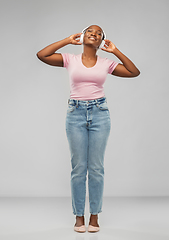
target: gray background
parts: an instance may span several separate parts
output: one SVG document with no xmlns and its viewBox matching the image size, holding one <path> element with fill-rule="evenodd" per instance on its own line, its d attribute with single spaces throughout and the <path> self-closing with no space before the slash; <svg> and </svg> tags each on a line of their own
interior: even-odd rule
<svg viewBox="0 0 169 240">
<path fill-rule="evenodd" d="M 69 96 L 69 83 L 68 74 L 65 68 L 54 67 L 43 63 L 36 57 L 36 53 L 43 48 L 52 43 L 79 32 L 88 25 L 96 24 L 102 27 L 111 41 L 127 56 L 131 59 L 142 73 L 136 78 L 121 78 L 109 75 L 104 86 L 110 112 L 112 127 L 105 155 L 105 181 L 104 196 L 169 196 L 169 152 L 168 148 L 169 144 L 168 138 L 169 132 L 169 110 L 168 47 L 169 40 L 168 29 L 169 14 L 168 13 L 169 1 L 165 0 L 119 1 L 106 0 L 102 1 L 95 0 L 87 1 L 76 0 L 68 1 L 45 0 L 47 1 L 33 0 L 26 1 L 20 0 L 0 0 L 0 6 L 1 42 L 0 47 L 1 64 L 0 81 L 0 196 L 70 196 L 70 174 L 71 168 L 69 148 L 65 130 L 65 122 L 67 103 Z M 78 54 L 82 52 L 82 46 L 68 45 L 58 51 Z M 121 62 L 112 54 L 99 50 L 97 55 Z"/>
</svg>

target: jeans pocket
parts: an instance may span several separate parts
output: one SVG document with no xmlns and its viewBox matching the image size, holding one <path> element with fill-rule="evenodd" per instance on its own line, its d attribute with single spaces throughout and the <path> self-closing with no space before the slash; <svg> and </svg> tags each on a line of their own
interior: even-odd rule
<svg viewBox="0 0 169 240">
<path fill-rule="evenodd" d="M 73 112 L 76 106 L 73 104 L 69 103 L 67 109 L 67 113 L 69 113 Z"/>
<path fill-rule="evenodd" d="M 104 110 L 109 110 L 107 103 L 108 102 L 104 102 L 97 104 L 98 108 L 103 111 Z"/>
</svg>

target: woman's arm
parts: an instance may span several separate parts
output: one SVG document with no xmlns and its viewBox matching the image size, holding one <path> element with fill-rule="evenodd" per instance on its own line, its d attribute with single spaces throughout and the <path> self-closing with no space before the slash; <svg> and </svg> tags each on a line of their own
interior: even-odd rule
<svg viewBox="0 0 169 240">
<path fill-rule="evenodd" d="M 113 75 L 121 77 L 137 77 L 140 73 L 140 71 L 138 69 L 130 59 L 126 57 L 123 53 L 119 51 L 113 43 L 109 40 L 105 40 L 105 43 L 104 47 L 106 47 L 101 49 L 103 50 L 112 53 L 117 57 L 120 59 L 123 64 L 119 63 L 116 67 L 112 74 Z"/>
<path fill-rule="evenodd" d="M 59 53 L 55 53 L 57 50 L 69 44 L 81 45 L 81 42 L 80 44 L 79 39 L 75 39 L 80 37 L 81 33 L 77 33 L 79 34 L 74 34 L 64 39 L 49 45 L 41 50 L 36 54 L 39 59 L 45 63 L 50 65 L 55 66 L 63 67 L 63 59 L 61 54 Z"/>
</svg>

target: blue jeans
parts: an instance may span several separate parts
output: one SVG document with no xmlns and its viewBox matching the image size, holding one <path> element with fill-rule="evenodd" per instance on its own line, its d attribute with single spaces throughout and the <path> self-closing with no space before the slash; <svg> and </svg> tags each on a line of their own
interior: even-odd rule
<svg viewBox="0 0 169 240">
<path fill-rule="evenodd" d="M 70 151 L 71 157 L 71 164 L 72 168 L 71 175 L 71 188 L 72 202 L 73 214 L 77 216 L 84 216 L 86 193 L 86 181 L 87 169 L 88 171 L 88 184 L 89 196 L 90 214 L 95 215 L 102 212 L 103 193 L 104 183 L 104 156 L 107 142 L 110 132 L 111 125 L 110 114 L 107 104 L 106 96 L 98 99 L 84 101 L 82 100 L 69 99 L 68 103 L 66 119 L 66 133 L 69 144 Z"/>
</svg>

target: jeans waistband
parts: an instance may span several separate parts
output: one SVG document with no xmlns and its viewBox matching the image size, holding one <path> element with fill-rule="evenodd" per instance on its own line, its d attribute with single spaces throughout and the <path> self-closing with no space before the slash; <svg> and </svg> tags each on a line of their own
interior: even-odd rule
<svg viewBox="0 0 169 240">
<path fill-rule="evenodd" d="M 68 99 L 68 104 L 71 103 L 76 105 L 80 104 L 81 105 L 93 104 L 91 105 L 105 102 L 107 102 L 107 98 L 105 97 L 100 98 L 91 100 L 85 100 L 71 99 L 72 98 Z"/>
</svg>

